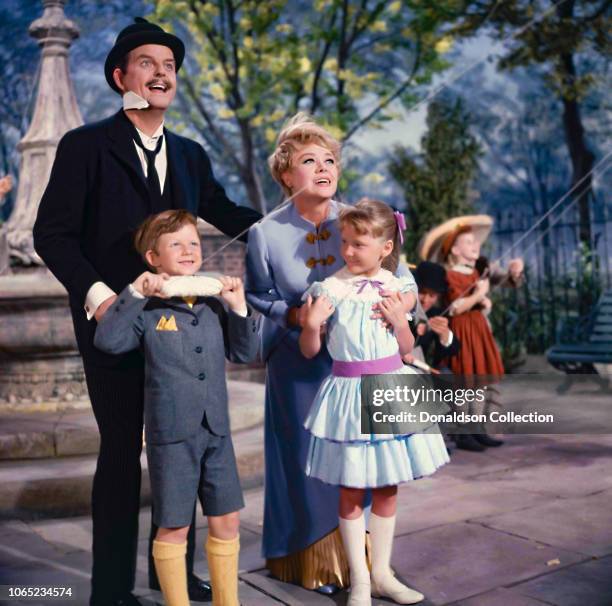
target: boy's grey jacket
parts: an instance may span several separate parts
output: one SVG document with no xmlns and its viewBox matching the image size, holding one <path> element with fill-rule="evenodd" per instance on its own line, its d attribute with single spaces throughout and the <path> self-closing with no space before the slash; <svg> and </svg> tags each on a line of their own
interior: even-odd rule
<svg viewBox="0 0 612 606">
<path fill-rule="evenodd" d="M 181 299 L 139 298 L 131 294 L 129 285 L 122 292 L 97 326 L 94 342 L 95 346 L 108 353 L 115 354 L 123 353 L 140 347 L 145 357 L 145 403 L 144 410 L 146 439 L 149 444 L 160 444 L 181 441 L 193 435 L 201 424 L 205 414 L 210 429 L 217 435 L 226 435 L 230 432 L 225 374 L 225 357 L 235 362 L 251 362 L 256 358 L 258 347 L 257 323 L 250 308 L 247 317 L 242 317 L 225 308 L 219 300 L 212 297 L 198 298 L 192 309 Z M 168 321 L 172 324 L 172 316 L 177 330 L 164 329 L 163 324 Z"/>
</svg>

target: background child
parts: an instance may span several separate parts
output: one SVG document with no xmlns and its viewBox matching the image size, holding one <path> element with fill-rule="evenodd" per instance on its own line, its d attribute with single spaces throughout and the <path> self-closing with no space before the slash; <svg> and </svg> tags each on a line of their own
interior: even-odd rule
<svg viewBox="0 0 612 606">
<path fill-rule="evenodd" d="M 446 275 L 449 287 L 445 300 L 449 306 L 450 326 L 453 332 L 461 340 L 461 351 L 449 359 L 449 365 L 454 374 L 470 377 L 489 377 L 493 379 L 503 376 L 504 370 L 502 359 L 486 316 L 491 307 L 491 302 L 489 298 L 490 282 L 488 277 L 481 277 L 475 265 L 480 253 L 480 242 L 469 225 L 457 227 L 446 236 L 441 247 L 441 253 L 447 265 Z M 499 447 L 504 441 L 489 436 L 482 425 L 482 431 L 474 434 L 463 433 L 456 436 L 457 448 L 473 451 L 481 451 L 488 447 Z"/>
<path fill-rule="evenodd" d="M 332 276 L 311 286 L 306 293 L 305 325 L 300 336 L 300 347 L 306 357 L 315 357 L 322 345 L 321 326 L 327 321 L 327 348 L 333 359 L 332 374 L 321 385 L 305 423 L 312 435 L 305 473 L 328 483 L 340 486 L 339 523 L 350 569 L 351 583 L 350 606 L 371 605 L 371 595 L 391 598 L 398 603 L 409 604 L 421 601 L 424 595 L 401 584 L 392 574 L 390 564 L 395 522 L 397 484 L 432 473 L 449 460 L 441 434 L 436 432 L 401 436 L 387 435 L 362 435 L 360 425 L 360 379 L 366 361 L 374 374 L 386 373 L 411 374 L 412 370 L 402 364 L 401 356 L 410 352 L 414 341 L 404 309 L 411 309 L 416 301 L 416 287 L 412 276 L 398 278 L 393 275 L 398 263 L 400 245 L 398 219 L 391 209 L 382 202 L 365 200 L 352 207 L 341 211 L 339 218 L 342 240 L 341 252 L 346 266 Z M 366 564 L 363 506 L 366 489 L 372 489 L 372 512 L 369 525 L 371 544 L 372 578 Z M 389 331 L 380 319 L 372 319 L 372 303 L 377 303 L 384 319 L 393 329 Z M 402 295 L 382 299 L 381 290 L 396 291 Z"/>
<path fill-rule="evenodd" d="M 444 359 L 457 354 L 460 349 L 460 343 L 450 329 L 448 318 L 442 315 L 443 309 L 440 304 L 448 289 L 445 269 L 439 264 L 427 261 L 422 261 L 413 272 L 418 288 L 418 296 L 421 307 L 427 318 L 427 322 L 420 322 L 415 328 L 415 348 L 420 347 L 425 360 L 433 369 L 438 369 Z M 410 363 L 411 353 L 403 359 Z"/>
<path fill-rule="evenodd" d="M 135 240 L 137 249 L 155 273 L 145 272 L 123 291 L 96 328 L 95 345 L 106 352 L 116 354 L 141 347 L 145 357 L 145 432 L 153 505 L 153 521 L 159 527 L 153 547 L 155 566 L 166 603 L 172 606 L 188 606 L 185 556 L 187 535 L 197 494 L 208 518 L 209 530 L 206 548 L 213 589 L 213 605 L 238 606 L 237 578 L 239 545 L 239 509 L 244 506 L 230 433 L 225 376 L 225 356 L 238 363 L 255 360 L 258 344 L 255 320 L 248 311 L 241 279 L 232 277 L 219 278 L 223 288 L 220 294 L 223 303 L 212 297 L 163 298 L 162 286 L 170 276 L 190 276 L 198 271 L 202 262 L 200 240 L 194 216 L 184 210 L 169 210 L 150 217 L 138 230 Z"/>
</svg>

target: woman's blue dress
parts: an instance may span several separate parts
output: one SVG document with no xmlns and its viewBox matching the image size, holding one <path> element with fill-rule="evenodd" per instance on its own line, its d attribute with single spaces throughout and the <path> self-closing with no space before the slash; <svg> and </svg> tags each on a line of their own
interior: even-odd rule
<svg viewBox="0 0 612 606">
<path fill-rule="evenodd" d="M 308 452 L 310 435 L 303 424 L 319 386 L 331 372 L 331 359 L 325 349 L 313 359 L 308 360 L 301 355 L 298 344 L 299 329 L 287 327 L 286 315 L 289 308 L 300 304 L 302 295 L 313 282 L 323 280 L 340 269 L 344 263 L 340 255 L 341 240 L 336 221 L 340 204 L 332 200 L 327 218 L 318 228 L 300 215 L 291 203 L 268 216 L 250 229 L 248 238 L 246 289 L 248 302 L 264 316 L 262 326 L 262 358 L 266 365 L 265 428 L 265 493 L 262 553 L 265 558 L 278 558 L 297 552 L 316 542 L 337 527 L 339 488 L 305 476 L 304 470 Z"/>
</svg>

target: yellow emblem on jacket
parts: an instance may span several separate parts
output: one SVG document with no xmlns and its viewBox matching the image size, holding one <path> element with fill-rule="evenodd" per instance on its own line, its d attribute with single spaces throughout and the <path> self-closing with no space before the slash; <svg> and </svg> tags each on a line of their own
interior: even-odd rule
<svg viewBox="0 0 612 606">
<path fill-rule="evenodd" d="M 167 319 L 163 314 L 160 318 L 156 328 L 157 331 L 178 331 L 174 315 L 172 315 Z"/>
</svg>

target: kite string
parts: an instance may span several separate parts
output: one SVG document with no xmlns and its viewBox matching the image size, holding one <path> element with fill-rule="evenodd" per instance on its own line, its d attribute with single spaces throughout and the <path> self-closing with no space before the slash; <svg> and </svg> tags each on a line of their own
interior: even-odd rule
<svg viewBox="0 0 612 606">
<path fill-rule="evenodd" d="M 436 96 L 443 90 L 457 81 L 479 64 L 489 59 L 495 53 L 491 53 L 474 62 L 453 77 L 442 83 L 422 99 L 418 101 L 406 110 L 409 113 L 417 109 L 424 103 L 430 100 Z M 541 14 L 536 15 L 519 30 L 513 34 L 508 36 L 501 41 L 502 44 L 508 40 L 518 37 L 533 25 L 539 20 L 544 18 L 559 5 L 567 0 L 559 0 Z M 225 249 L 249 231 L 250 227 L 242 231 L 218 249 L 214 251 L 203 260 L 202 265 L 219 254 Z M 286 199 L 270 213 L 264 216 L 254 224 L 260 224 L 276 212 L 281 210 L 303 190 L 303 189 L 294 193 Z M 501 2 L 501 0 L 495 4 L 493 8 L 487 16 L 485 22 L 489 20 Z"/>
<path fill-rule="evenodd" d="M 242 231 L 202 260 L 202 266 L 208 261 L 213 258 L 226 248 L 232 244 L 249 231 L 254 226 L 263 223 L 266 219 L 270 218 L 283 209 L 298 195 L 306 189 L 306 185 L 305 187 L 297 191 L 283 201 L 271 212 L 263 216 L 257 221 Z"/>
<path fill-rule="evenodd" d="M 565 200 L 578 188 L 585 179 L 594 174 L 599 168 L 612 154 L 611 150 L 585 175 L 570 188 L 541 218 L 502 254 L 490 264 L 493 265 L 499 263 L 509 252 L 517 247 L 531 233 Z M 577 203 L 580 198 L 577 195 L 560 214 L 560 216 L 553 220 L 523 252 L 528 250 L 556 225 L 564 214 Z M 472 284 L 459 294 L 458 299 L 464 296 L 475 286 Z M 612 162 L 601 170 L 598 176 L 605 174 L 612 165 Z M 452 302 L 440 315 L 447 315 L 454 304 Z M 481 279 L 484 279 L 485 275 L 484 273 Z"/>
</svg>

